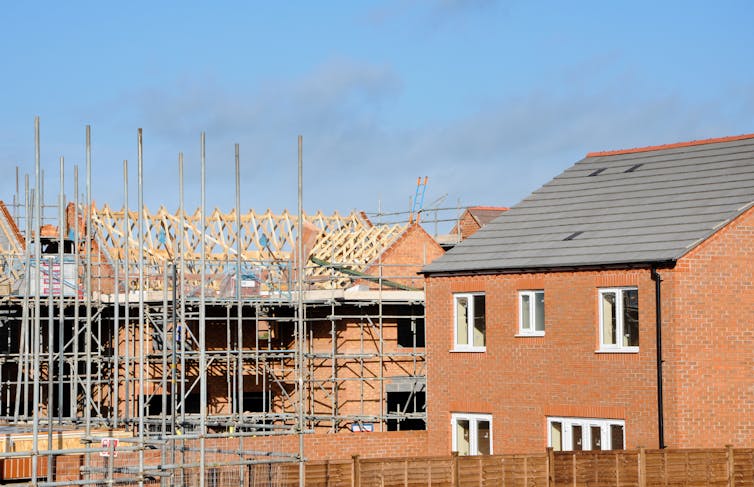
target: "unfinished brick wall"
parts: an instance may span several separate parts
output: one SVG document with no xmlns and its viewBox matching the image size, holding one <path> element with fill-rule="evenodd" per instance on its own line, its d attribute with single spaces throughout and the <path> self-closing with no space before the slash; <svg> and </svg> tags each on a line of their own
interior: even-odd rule
<svg viewBox="0 0 754 487">
<path fill-rule="evenodd" d="M 426 431 L 401 432 L 322 434 L 305 435 L 304 440 L 305 457 L 309 460 L 344 459 L 350 458 L 354 455 L 359 455 L 363 458 L 398 457 L 403 456 L 426 456 L 433 454 L 428 447 L 428 437 Z M 260 437 L 244 439 L 244 447 L 250 450 L 298 453 L 298 436 L 286 436 L 284 437 Z"/>
<path fill-rule="evenodd" d="M 626 447 L 657 447 L 657 432 L 654 284 L 648 269 L 545 273 L 455 277 L 432 277 L 427 280 L 428 422 L 429 440 L 439 455 L 451 451 L 451 412 L 490 413 L 493 417 L 493 449 L 495 453 L 531 452 L 543 449 L 547 443 L 546 416 L 612 418 L 625 420 Z M 598 287 L 635 286 L 639 291 L 640 352 L 636 353 L 596 353 L 599 347 L 598 310 Z M 453 352 L 453 292 L 486 292 L 486 353 Z M 518 337 L 518 290 L 544 289 L 545 295 L 545 337 Z"/>
<path fill-rule="evenodd" d="M 482 227 L 480 225 L 477 221 L 467 209 L 463 214 L 454 228 L 450 234 L 457 235 L 460 229 L 460 236 L 461 240 L 464 240 L 473 234 Z"/>
<path fill-rule="evenodd" d="M 387 389 L 394 381 L 410 376 L 423 375 L 425 358 L 411 354 L 424 351 L 424 347 L 414 348 L 398 342 L 398 326 L 409 327 L 412 319 L 420 322 L 424 312 L 423 303 L 385 303 L 381 306 L 371 301 L 345 303 L 333 301 L 330 305 L 322 303 L 307 307 L 307 353 L 312 354 L 307 360 L 305 401 L 307 413 L 316 416 L 311 425 L 319 432 L 349 430 L 352 420 L 331 421 L 330 416 L 381 416 L 385 413 Z M 243 392 L 272 391 L 270 413 L 295 413 L 298 397 L 295 391 L 293 308 L 284 306 L 268 312 L 281 320 L 276 322 L 260 320 L 260 368 L 255 369 L 255 360 L 247 358 L 244 364 Z M 223 359 L 214 361 L 208 366 L 207 383 L 207 410 L 210 415 L 229 414 L 233 411 L 228 395 L 238 395 L 235 381 L 236 307 L 215 306 L 207 308 L 206 337 L 208 356 L 220 352 Z M 152 415 L 162 409 L 163 364 L 160 350 L 153 350 L 152 328 L 148 325 L 145 349 L 151 356 L 147 371 L 145 394 L 156 394 L 152 401 Z M 254 351 L 256 343 L 256 323 L 252 315 L 255 311 L 246 306 L 243 325 L 244 350 Z M 197 379 L 198 367 L 195 359 L 186 361 L 187 389 Z M 132 391 L 136 390 L 135 344 L 132 336 L 130 340 Z M 171 393 L 169 381 L 171 357 L 169 349 L 166 358 L 167 394 Z M 120 352 L 122 358 L 125 354 L 125 330 L 121 328 Z M 121 387 L 120 410 L 121 417 L 125 412 L 125 389 Z M 226 366 L 225 353 L 230 342 L 231 370 Z M 131 414 L 135 414 L 138 396 L 132 392 Z M 194 335 L 198 336 L 198 323 L 193 320 L 188 324 Z M 375 431 L 381 430 L 380 421 L 373 421 Z M 125 375 L 124 363 L 121 357 L 121 377 Z M 274 351 L 288 351 L 286 358 Z M 139 328 L 134 325 L 131 329 L 135 334 Z M 199 392 L 198 386 L 193 389 L 194 394 Z"/>
<path fill-rule="evenodd" d="M 422 431 L 406 432 L 325 434 L 309 434 L 304 436 L 304 456 L 309 461 L 334 460 L 349 460 L 356 454 L 362 458 L 399 457 L 403 456 L 420 457 L 429 455 L 426 432 Z M 207 463 L 239 460 L 238 456 L 233 454 L 240 450 L 247 451 L 298 454 L 299 436 L 284 436 L 246 437 L 242 441 L 238 438 L 206 439 Z M 56 457 L 55 481 L 75 481 L 83 478 L 80 469 L 86 463 L 82 454 L 76 455 L 63 455 Z M 164 464 L 171 454 L 170 444 L 163 449 L 149 449 L 144 452 L 144 462 L 146 467 Z M 199 461 L 199 440 L 187 440 L 184 445 L 191 448 L 187 453 L 176 452 L 177 458 L 186 463 Z M 138 465 L 138 453 L 120 451 L 113 461 L 113 467 L 127 466 L 132 467 Z M 90 460 L 93 466 L 108 466 L 107 460 L 94 453 Z M 41 457 L 40 467 L 46 469 L 46 457 Z M 115 477 L 124 477 L 116 468 Z M 102 473 L 91 476 L 95 478 L 102 478 Z M 175 446 L 181 447 L 180 440 Z"/>
<path fill-rule="evenodd" d="M 397 241 L 384 251 L 380 259 L 374 262 L 366 269 L 365 273 L 372 276 L 384 278 L 414 288 L 421 289 L 423 285 L 423 277 L 418 274 L 424 265 L 428 264 L 445 252 L 442 248 L 418 223 L 407 228 Z M 372 283 L 369 287 L 378 288 L 378 283 Z"/>
<path fill-rule="evenodd" d="M 663 310 L 665 332 L 663 341 L 666 375 L 666 434 L 668 446 L 676 448 L 703 447 L 718 447 L 731 444 L 737 447 L 751 447 L 754 442 L 754 210 L 750 209 L 681 259 L 673 270 L 663 273 L 663 303 L 673 296 L 672 304 Z"/>
</svg>

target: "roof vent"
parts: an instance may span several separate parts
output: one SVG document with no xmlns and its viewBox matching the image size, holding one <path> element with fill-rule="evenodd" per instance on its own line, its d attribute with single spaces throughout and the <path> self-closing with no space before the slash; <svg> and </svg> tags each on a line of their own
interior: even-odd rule
<svg viewBox="0 0 754 487">
<path fill-rule="evenodd" d="M 643 163 L 639 163 L 641 164 L 637 164 L 625 170 L 624 173 L 630 173 L 635 171 L 643 165 Z"/>
<path fill-rule="evenodd" d="M 608 168 L 600 168 L 588 175 L 591 176 L 589 177 L 598 175 L 607 169 Z"/>
<path fill-rule="evenodd" d="M 563 239 L 565 241 L 569 241 L 574 239 L 584 233 L 583 231 L 579 231 L 575 232 Z"/>
</svg>

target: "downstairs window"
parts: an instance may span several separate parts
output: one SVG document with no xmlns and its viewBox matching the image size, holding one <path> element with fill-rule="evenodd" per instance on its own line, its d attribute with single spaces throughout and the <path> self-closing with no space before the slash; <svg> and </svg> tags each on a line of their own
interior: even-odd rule
<svg viewBox="0 0 754 487">
<path fill-rule="evenodd" d="M 625 424 L 624 420 L 583 418 L 547 417 L 548 427 L 548 445 L 555 451 L 607 450 L 617 450 L 625 448 Z"/>
</svg>

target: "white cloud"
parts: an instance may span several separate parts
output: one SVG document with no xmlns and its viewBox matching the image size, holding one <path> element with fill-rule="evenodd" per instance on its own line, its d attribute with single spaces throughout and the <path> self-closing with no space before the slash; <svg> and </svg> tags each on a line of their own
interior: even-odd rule
<svg viewBox="0 0 754 487">
<path fill-rule="evenodd" d="M 199 206 L 199 132 L 207 131 L 208 171 L 207 206 L 228 209 L 234 205 L 233 143 L 241 143 L 243 208 L 283 210 L 296 208 L 296 135 L 304 134 L 305 206 L 308 210 L 376 210 L 379 199 L 384 210 L 406 210 L 418 176 L 430 176 L 425 203 L 447 194 L 446 204 L 512 205 L 590 151 L 648 145 L 750 132 L 754 129 L 754 101 L 746 87 L 732 87 L 729 92 L 691 100 L 674 93 L 654 93 L 630 75 L 604 76 L 599 86 L 564 82 L 557 92 L 544 87 L 491 99 L 457 119 L 410 128 L 390 116 L 391 108 L 400 101 L 402 80 L 390 67 L 339 60 L 320 65 L 296 79 L 266 80 L 242 90 L 222 85 L 210 79 L 183 79 L 174 90 L 144 90 L 109 104 L 107 110 L 119 122 L 102 130 L 94 125 L 95 199 L 118 207 L 122 199 L 122 159 L 131 160 L 131 191 L 135 192 L 135 128 L 115 139 L 111 133 L 134 118 L 145 130 L 145 196 L 150 209 L 162 204 L 175 209 L 178 189 L 176 162 L 178 150 L 186 152 L 186 200 L 188 209 Z M 55 165 L 49 167 L 48 180 L 54 180 Z M 4 194 L 13 194 L 6 181 Z M 81 155 L 84 148 L 69 150 Z M 736 98 L 728 93 L 749 94 Z"/>
</svg>

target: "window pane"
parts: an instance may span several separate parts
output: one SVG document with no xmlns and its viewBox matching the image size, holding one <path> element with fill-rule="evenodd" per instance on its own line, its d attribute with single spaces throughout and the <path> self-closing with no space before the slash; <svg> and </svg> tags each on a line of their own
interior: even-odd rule
<svg viewBox="0 0 754 487">
<path fill-rule="evenodd" d="M 624 332 L 623 343 L 624 346 L 639 346 L 639 331 L 638 308 L 638 289 L 622 290 L 623 310 L 623 334 Z"/>
<path fill-rule="evenodd" d="M 597 426 L 590 426 L 591 442 L 591 450 L 601 450 L 601 427 Z"/>
<path fill-rule="evenodd" d="M 477 453 L 481 455 L 489 455 L 491 451 L 490 444 L 491 446 L 490 421 L 481 420 L 476 424 L 478 425 L 477 438 Z"/>
<path fill-rule="evenodd" d="M 583 437 L 582 426 L 578 425 L 572 425 L 572 450 L 579 451 L 583 450 Z"/>
<path fill-rule="evenodd" d="M 622 425 L 611 425 L 610 427 L 611 445 L 611 449 L 616 450 L 624 448 L 624 429 Z"/>
<path fill-rule="evenodd" d="M 602 320 L 602 343 L 608 345 L 616 345 L 616 311 L 615 307 L 616 299 L 615 293 L 611 292 L 605 292 L 601 294 Z"/>
<path fill-rule="evenodd" d="M 522 294 L 520 306 L 521 306 L 521 330 L 531 330 L 530 304 L 530 296 L 526 294 Z"/>
<path fill-rule="evenodd" d="M 554 451 L 562 451 L 562 423 L 558 422 L 551 422 L 550 427 L 551 446 Z"/>
<path fill-rule="evenodd" d="M 485 295 L 474 296 L 474 328 L 473 345 L 481 347 L 485 346 Z"/>
<path fill-rule="evenodd" d="M 458 419 L 456 425 L 456 438 L 457 442 L 456 449 L 459 455 L 470 455 L 470 437 L 469 420 L 464 420 Z"/>
<path fill-rule="evenodd" d="M 456 336 L 457 343 L 463 345 L 468 344 L 468 297 L 456 297 Z"/>
<path fill-rule="evenodd" d="M 544 312 L 544 292 L 536 292 L 535 295 L 535 331 L 545 331 Z"/>
</svg>

